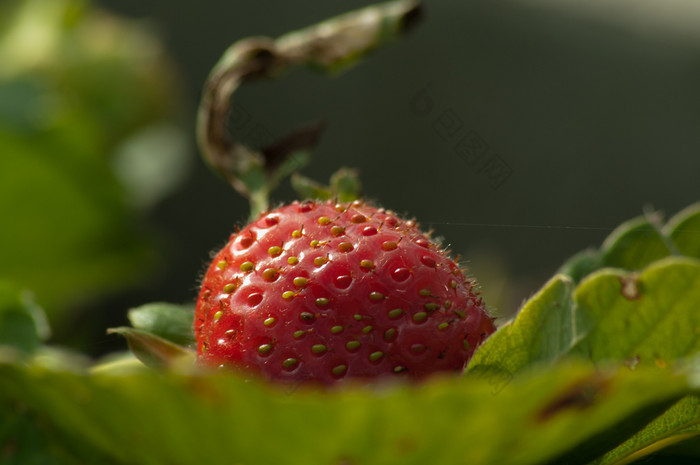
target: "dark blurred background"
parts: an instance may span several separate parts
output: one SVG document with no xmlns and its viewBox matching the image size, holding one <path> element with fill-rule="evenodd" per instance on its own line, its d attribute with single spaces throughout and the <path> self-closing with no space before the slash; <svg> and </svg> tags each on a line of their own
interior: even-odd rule
<svg viewBox="0 0 700 465">
<path fill-rule="evenodd" d="M 584 248 L 599 245 L 614 227 L 649 205 L 670 215 L 700 198 L 700 3 L 676 0 L 667 2 L 618 0 L 585 2 L 534 0 L 490 2 L 436 0 L 425 2 L 425 18 L 403 41 L 381 49 L 347 73 L 331 79 L 301 69 L 278 81 L 245 86 L 235 97 L 254 123 L 276 137 L 298 125 L 324 116 L 330 122 L 311 163 L 302 173 L 322 181 L 343 164 L 360 169 L 366 196 L 435 230 L 481 282 L 486 301 L 500 314 L 509 315 L 571 255 Z M 252 35 L 277 36 L 371 2 L 310 0 L 291 2 L 242 1 L 98 0 L 97 6 L 132 20 L 163 41 L 174 72 L 165 76 L 178 91 L 177 126 L 185 129 L 183 174 L 161 172 L 162 177 L 181 177 L 181 183 L 139 214 L 159 245 L 154 272 L 125 289 L 79 302 L 70 319 L 95 329 L 81 343 L 97 354 L 123 346 L 118 338 L 104 336 L 101 328 L 125 323 L 125 309 L 150 301 L 193 302 L 197 293 L 197 281 L 212 250 L 222 245 L 235 225 L 247 217 L 247 203 L 203 165 L 194 143 L 195 112 L 202 86 L 212 66 L 231 42 Z M 274 193 L 274 201 L 289 201 L 295 196 L 287 184 Z M 70 341 L 73 323 L 57 329 L 56 340 Z"/>
</svg>

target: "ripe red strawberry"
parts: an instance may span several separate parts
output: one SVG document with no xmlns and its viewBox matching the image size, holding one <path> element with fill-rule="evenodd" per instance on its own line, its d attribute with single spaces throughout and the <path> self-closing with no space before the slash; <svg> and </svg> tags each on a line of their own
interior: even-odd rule
<svg viewBox="0 0 700 465">
<path fill-rule="evenodd" d="M 298 202 L 261 215 L 257 220 L 230 238 L 229 242 L 215 257 L 204 278 L 195 314 L 198 361 L 211 365 L 252 370 L 272 379 L 287 381 L 316 380 L 329 385 L 341 379 L 392 376 L 421 378 L 433 372 L 461 370 L 475 349 L 495 328 L 481 300 L 473 290 L 474 282 L 466 278 L 456 263 L 418 229 L 414 221 L 403 221 L 389 211 L 357 201 L 350 204 Z"/>
</svg>

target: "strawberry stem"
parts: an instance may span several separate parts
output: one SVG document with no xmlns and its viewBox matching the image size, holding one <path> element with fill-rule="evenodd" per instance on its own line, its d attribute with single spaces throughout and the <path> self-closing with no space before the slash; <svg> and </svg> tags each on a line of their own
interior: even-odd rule
<svg viewBox="0 0 700 465">
<path fill-rule="evenodd" d="M 206 162 L 226 179 L 240 194 L 249 199 L 253 218 L 269 208 L 269 194 L 282 179 L 299 170 L 307 163 L 324 127 L 324 122 L 312 124 L 298 129 L 269 145 L 255 150 L 234 139 L 227 129 L 226 123 L 232 107 L 231 96 L 244 82 L 277 77 L 292 67 L 303 65 L 322 72 L 337 73 L 345 70 L 358 62 L 364 55 L 378 47 L 397 38 L 409 28 L 420 15 L 420 3 L 415 0 L 396 0 L 390 2 L 371 6 L 336 17 L 310 27 L 286 34 L 276 39 L 265 37 L 252 37 L 238 41 L 227 50 L 211 72 L 205 85 L 198 113 L 197 134 L 201 152 Z"/>
</svg>

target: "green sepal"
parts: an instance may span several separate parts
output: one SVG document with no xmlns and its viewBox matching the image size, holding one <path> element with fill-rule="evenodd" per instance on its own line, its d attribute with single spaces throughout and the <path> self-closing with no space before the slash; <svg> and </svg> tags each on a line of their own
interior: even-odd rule
<svg viewBox="0 0 700 465">
<path fill-rule="evenodd" d="M 331 175 L 330 182 L 330 187 L 338 201 L 343 202 L 350 202 L 360 198 L 362 190 L 362 185 L 360 179 L 358 170 L 345 167 L 343 167 Z"/>
<path fill-rule="evenodd" d="M 128 318 L 132 326 L 137 329 L 149 332 L 166 340 L 178 345 L 187 346 L 194 344 L 195 340 L 193 329 L 194 310 L 191 305 L 179 305 L 168 303 L 150 303 L 129 310 L 128 314 Z"/>
<path fill-rule="evenodd" d="M 331 175 L 329 185 L 325 185 L 297 173 L 294 173 L 291 178 L 291 182 L 292 186 L 300 197 L 304 199 L 326 200 L 335 199 L 340 202 L 350 202 L 360 198 L 362 186 L 359 178 L 359 174 L 357 170 L 345 167 L 343 167 Z"/>
<path fill-rule="evenodd" d="M 120 334 L 126 338 L 131 351 L 142 363 L 152 368 L 160 370 L 170 368 L 178 364 L 192 362 L 194 359 L 194 351 L 188 349 L 182 346 L 175 344 L 147 331 L 126 327 L 109 328 L 107 334 Z"/>
</svg>

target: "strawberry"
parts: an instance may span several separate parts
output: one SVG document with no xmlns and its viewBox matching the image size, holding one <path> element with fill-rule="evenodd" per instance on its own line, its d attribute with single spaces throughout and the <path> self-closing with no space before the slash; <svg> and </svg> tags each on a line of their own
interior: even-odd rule
<svg viewBox="0 0 700 465">
<path fill-rule="evenodd" d="M 421 232 L 413 220 L 404 221 L 391 212 L 359 201 L 346 204 L 310 202 L 297 202 L 262 214 L 258 219 L 231 237 L 228 243 L 215 256 L 203 280 L 195 315 L 198 361 L 207 365 L 244 369 L 274 380 L 295 381 L 314 380 L 328 385 L 350 378 L 407 377 L 418 379 L 435 372 L 461 370 L 479 344 L 496 329 L 475 288 L 475 284 L 444 251 Z"/>
</svg>

